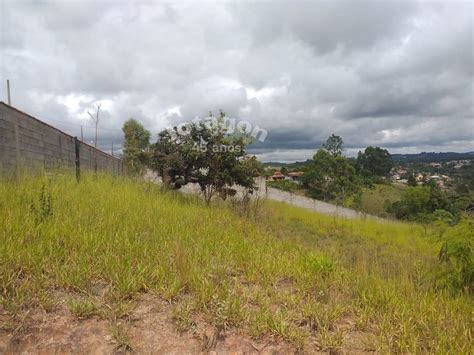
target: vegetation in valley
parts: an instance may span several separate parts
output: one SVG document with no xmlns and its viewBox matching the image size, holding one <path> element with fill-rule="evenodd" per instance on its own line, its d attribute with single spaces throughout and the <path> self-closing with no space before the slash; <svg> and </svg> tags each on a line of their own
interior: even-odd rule
<svg viewBox="0 0 474 355">
<path fill-rule="evenodd" d="M 472 212 L 471 210 L 474 205 L 474 200 L 472 194 L 460 194 L 442 190 L 431 180 L 420 185 L 407 187 L 400 195 L 400 200 L 387 205 L 386 211 L 400 219 L 416 221 L 426 223 L 432 222 L 438 220 L 442 217 L 442 220 L 448 219 L 451 223 L 457 223 L 463 214 Z"/>
<path fill-rule="evenodd" d="M 375 183 L 385 183 L 393 164 L 390 154 L 387 150 L 377 147 L 367 147 L 363 152 L 359 151 L 357 159 L 352 158 L 348 158 L 343 155 L 344 145 L 342 137 L 332 134 L 318 151 L 314 154 L 313 159 L 306 163 L 303 169 L 304 173 L 301 179 L 302 186 L 305 188 L 308 196 L 339 204 L 357 208 L 361 206 L 361 199 L 364 188 L 372 188 Z"/>
<path fill-rule="evenodd" d="M 268 186 L 356 209 L 372 215 L 428 223 L 442 218 L 457 222 L 462 214 L 471 211 L 474 207 L 472 171 L 474 165 L 470 164 L 455 168 L 448 162 L 427 165 L 430 170 L 440 174 L 449 171 L 454 178 L 448 184 L 450 188 L 441 189 L 436 181 L 425 178 L 418 182 L 414 172 L 423 168 L 411 162 L 402 177 L 407 179 L 407 185 L 392 184 L 388 177 L 395 164 L 389 152 L 379 147 L 369 147 L 358 153 L 357 158 L 348 158 L 343 155 L 344 143 L 342 137 L 332 134 L 312 158 L 300 166 L 298 163 L 281 167 L 281 174 L 287 174 L 290 166 L 294 169 L 301 169 L 304 173 L 295 181 L 283 180 L 269 181 Z M 124 159 L 131 175 L 141 175 L 146 167 L 157 172 L 168 187 L 178 189 L 189 183 L 197 183 L 207 202 L 216 196 L 226 199 L 236 194 L 235 185 L 241 186 L 249 197 L 255 189 L 254 178 L 264 174 L 262 164 L 254 157 L 247 156 L 245 150 L 252 141 L 252 137 L 229 128 L 225 114 L 222 110 L 218 117 L 209 116 L 204 120 L 160 132 L 156 143 L 150 144 L 150 134 L 137 120 L 131 119 L 124 124 L 125 144 Z"/>
<path fill-rule="evenodd" d="M 111 322 L 111 335 L 120 350 L 128 350 L 133 347 L 127 334 L 127 314 L 141 294 L 147 293 L 171 303 L 176 331 L 192 332 L 196 317 L 202 317 L 211 326 L 219 330 L 240 329 L 255 338 L 273 335 L 301 349 L 311 348 L 332 351 L 352 348 L 356 342 L 360 349 L 393 352 L 473 353 L 472 245 L 473 235 L 472 220 L 463 218 L 455 227 L 443 224 L 422 227 L 417 224 L 368 220 L 348 220 L 320 215 L 276 202 L 268 202 L 249 216 L 228 202 L 216 201 L 209 206 L 195 196 L 184 196 L 149 183 L 133 181 L 127 178 L 84 174 L 79 184 L 67 173 L 0 181 L 0 287 L 1 307 L 10 319 L 2 324 L 0 332 L 19 332 L 31 309 L 41 307 L 52 312 L 57 307 L 58 297 L 65 297 L 69 310 L 79 320 L 89 317 L 97 317 Z"/>
<path fill-rule="evenodd" d="M 348 158 L 343 155 L 344 143 L 342 137 L 332 134 L 312 158 L 302 165 L 294 164 L 292 169 L 301 169 L 305 174 L 297 181 L 282 180 L 269 182 L 269 186 L 278 188 L 290 192 L 296 192 L 318 199 L 359 210 L 366 213 L 378 216 L 428 223 L 438 220 L 440 216 L 444 219 L 448 218 L 455 224 L 464 213 L 472 213 L 474 206 L 473 182 L 471 173 L 474 165 L 467 163 L 463 165 L 453 167 L 453 163 L 435 163 L 427 166 L 433 171 L 439 173 L 450 171 L 451 179 L 440 185 L 437 181 L 420 174 L 415 178 L 415 171 L 420 171 L 421 166 L 414 170 L 414 164 L 403 170 L 406 184 L 391 181 L 389 176 L 394 166 L 394 162 L 389 152 L 379 147 L 368 147 L 363 151 L 359 151 L 357 158 Z M 288 171 L 286 166 L 282 166 L 281 172 Z"/>
</svg>

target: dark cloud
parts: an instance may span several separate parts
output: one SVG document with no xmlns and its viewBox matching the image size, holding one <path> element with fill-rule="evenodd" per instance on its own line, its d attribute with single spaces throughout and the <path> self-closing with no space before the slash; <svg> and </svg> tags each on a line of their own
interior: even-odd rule
<svg viewBox="0 0 474 355">
<path fill-rule="evenodd" d="M 255 46 L 274 41 L 278 37 L 290 37 L 303 41 L 309 45 L 320 55 L 340 48 L 346 51 L 369 48 L 383 40 L 391 40 L 395 36 L 403 35 L 410 31 L 411 19 L 417 14 L 418 6 L 417 2 L 401 1 L 350 1 L 283 2 L 263 2 L 251 5 L 237 6 L 237 12 L 243 24 L 243 28 L 251 31 Z"/>
<path fill-rule="evenodd" d="M 245 120 L 268 131 L 268 139 L 251 147 L 265 159 L 282 160 L 308 158 L 331 133 L 343 135 L 349 155 L 368 145 L 381 145 L 397 152 L 423 150 L 474 150 L 474 74 L 473 3 L 440 1 L 336 1 L 214 3 L 98 2 L 1 1 L 0 8 L 2 20 L 0 26 L 0 78 L 11 80 L 14 105 L 78 136 L 81 124 L 88 137 L 93 137 L 92 124 L 86 113 L 98 102 L 103 102 L 103 119 L 100 124 L 100 144 L 105 150 L 122 143 L 121 126 L 126 119 L 134 116 L 155 134 L 164 127 L 223 109 L 230 116 Z"/>
</svg>

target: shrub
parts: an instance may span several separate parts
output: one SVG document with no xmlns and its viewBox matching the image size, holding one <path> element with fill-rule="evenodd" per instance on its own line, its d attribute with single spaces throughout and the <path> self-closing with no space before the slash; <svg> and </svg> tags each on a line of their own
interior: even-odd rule
<svg viewBox="0 0 474 355">
<path fill-rule="evenodd" d="M 53 200 L 51 191 L 47 190 L 45 185 L 43 184 L 40 191 L 37 201 L 32 201 L 30 205 L 30 209 L 35 217 L 35 221 L 39 224 L 45 221 L 49 217 L 53 214 L 52 202 Z"/>
<path fill-rule="evenodd" d="M 439 274 L 439 284 L 450 287 L 455 290 L 460 290 L 464 289 L 470 292 L 474 292 L 474 220 L 464 216 L 458 224 L 452 227 L 446 228 L 442 235 L 443 243 L 439 255 L 439 259 L 441 263 L 441 270 Z"/>
</svg>

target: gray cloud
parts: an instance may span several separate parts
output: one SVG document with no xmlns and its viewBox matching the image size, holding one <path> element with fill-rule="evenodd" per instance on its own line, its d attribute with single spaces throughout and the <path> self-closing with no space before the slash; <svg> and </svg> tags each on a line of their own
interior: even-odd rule
<svg viewBox="0 0 474 355">
<path fill-rule="evenodd" d="M 86 112 L 102 101 L 104 109 L 99 142 L 104 149 L 122 142 L 121 126 L 130 116 L 138 119 L 155 134 L 164 127 L 223 109 L 230 116 L 247 120 L 268 130 L 268 139 L 251 147 L 264 158 L 273 160 L 306 159 L 332 132 L 343 135 L 349 154 L 368 145 L 379 145 L 398 152 L 416 150 L 474 150 L 474 71 L 473 2 L 385 1 L 336 1 L 214 3 L 122 2 L 71 2 L 1 1 L 0 6 L 1 18 L 0 51 L 1 96 L 5 98 L 3 83 L 6 78 L 11 79 L 13 105 L 78 136 L 81 124 L 89 137 L 92 124 Z"/>
</svg>

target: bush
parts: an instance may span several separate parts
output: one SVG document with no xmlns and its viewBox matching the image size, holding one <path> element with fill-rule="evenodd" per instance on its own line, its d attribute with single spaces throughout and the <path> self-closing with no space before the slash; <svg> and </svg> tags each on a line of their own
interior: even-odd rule
<svg viewBox="0 0 474 355">
<path fill-rule="evenodd" d="M 409 187 L 402 193 L 400 201 L 397 201 L 387 208 L 387 212 L 394 214 L 399 219 L 403 219 L 425 223 L 430 223 L 437 218 L 432 214 L 436 211 L 446 210 L 449 207 L 447 198 L 445 192 L 441 191 L 436 185 L 422 185 L 424 186 Z"/>
<path fill-rule="evenodd" d="M 441 269 L 438 275 L 438 285 L 446 286 L 456 291 L 464 289 L 471 293 L 474 291 L 474 218 L 463 217 L 457 225 L 445 229 L 442 235 L 443 243 L 439 255 L 439 259 L 441 263 Z"/>
<path fill-rule="evenodd" d="M 424 187 L 410 187 L 405 190 L 401 196 L 401 200 L 394 202 L 387 212 L 392 213 L 399 219 L 419 220 L 420 215 L 428 213 L 427 207 L 430 199 L 430 195 L 431 191 L 429 187 L 422 186 Z"/>
</svg>

